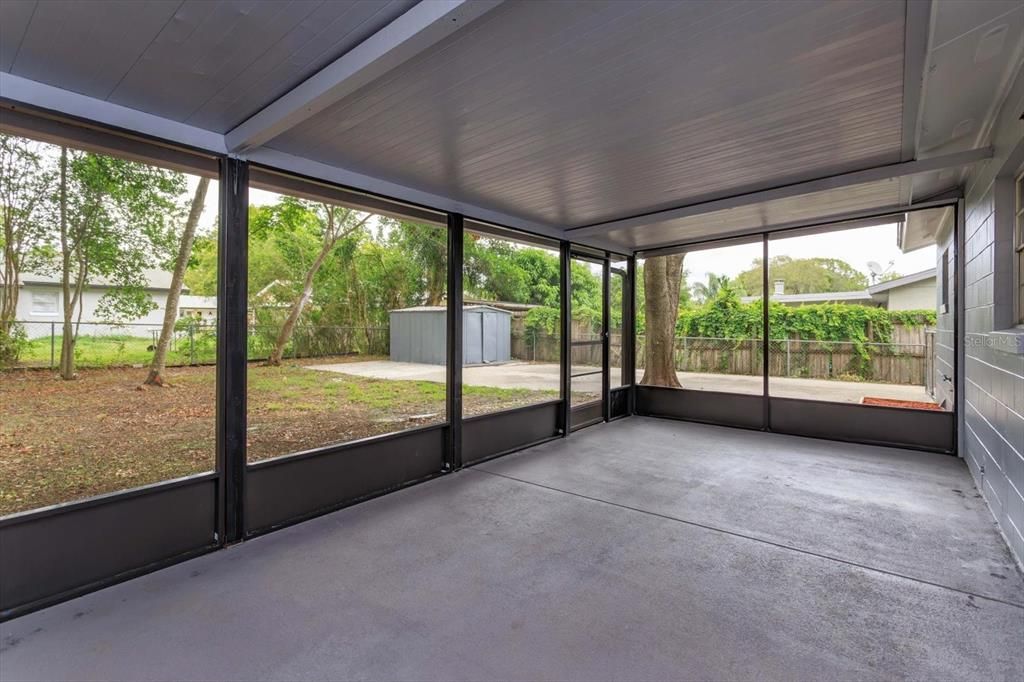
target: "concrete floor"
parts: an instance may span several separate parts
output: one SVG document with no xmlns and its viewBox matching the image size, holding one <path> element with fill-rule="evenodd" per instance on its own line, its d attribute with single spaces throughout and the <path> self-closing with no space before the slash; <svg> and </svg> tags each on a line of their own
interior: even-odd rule
<svg viewBox="0 0 1024 682">
<path fill-rule="evenodd" d="M 778 397 L 798 398 L 859 403 L 864 396 L 932 402 L 922 386 L 778 377 L 772 377 L 770 385 L 771 394 Z M 515 362 L 501 364 L 463 367 L 463 380 L 466 385 L 559 391 L 559 368 L 558 364 Z M 446 370 L 442 365 L 385 361 L 368 361 L 352 363 L 310 365 L 308 369 L 342 373 L 369 378 L 445 382 Z M 757 376 L 681 372 L 677 375 L 684 387 L 696 390 L 708 390 L 761 395 L 763 391 L 762 376 Z M 600 394 L 600 374 L 574 378 L 573 391 Z M 573 366 L 573 371 L 579 373 L 600 369 L 596 367 Z M 613 388 L 621 372 L 620 368 L 612 368 Z M 637 371 L 637 381 L 643 377 L 642 369 Z"/>
<path fill-rule="evenodd" d="M 568 440 L 553 442 L 289 528 L 4 624 L 0 680 L 374 679 L 389 680 L 823 679 L 1024 680 L 1024 584 L 962 462 L 950 457 L 635 417 L 577 432 Z"/>
</svg>

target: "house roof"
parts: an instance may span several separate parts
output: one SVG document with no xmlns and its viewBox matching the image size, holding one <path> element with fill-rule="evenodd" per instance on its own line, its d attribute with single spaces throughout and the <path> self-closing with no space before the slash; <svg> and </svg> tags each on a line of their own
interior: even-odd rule
<svg viewBox="0 0 1024 682">
<path fill-rule="evenodd" d="M 179 301 L 179 308 L 209 308 L 216 309 L 217 305 L 217 298 L 213 296 L 205 296 L 181 295 Z"/>
<path fill-rule="evenodd" d="M 147 289 L 157 291 L 164 291 L 169 290 L 172 277 L 172 272 L 156 269 L 146 269 L 144 276 L 148 284 Z M 61 278 L 60 273 L 26 272 L 21 275 L 21 281 L 23 285 L 34 284 L 61 284 Z M 98 276 L 92 278 L 88 284 L 92 287 L 111 287 L 115 284 L 108 278 Z M 182 291 L 187 292 L 188 288 L 184 287 Z"/>
<path fill-rule="evenodd" d="M 936 268 L 931 268 L 926 270 L 879 283 L 868 287 L 867 291 L 872 295 L 935 278 L 936 276 Z"/>
<path fill-rule="evenodd" d="M 854 302 L 868 302 L 874 300 L 879 295 L 900 288 L 935 278 L 936 274 L 936 268 L 930 269 L 873 285 L 864 290 L 840 292 L 829 292 L 798 294 L 771 294 L 770 299 L 775 302 L 792 304 L 797 303 Z M 759 300 L 761 296 L 745 296 L 740 299 L 746 303 Z"/>
<path fill-rule="evenodd" d="M 865 290 L 860 291 L 830 292 L 795 294 L 770 294 L 770 301 L 784 303 L 811 303 L 844 302 L 871 301 L 873 297 Z M 745 296 L 740 298 L 744 302 L 760 301 L 761 296 Z"/>
</svg>

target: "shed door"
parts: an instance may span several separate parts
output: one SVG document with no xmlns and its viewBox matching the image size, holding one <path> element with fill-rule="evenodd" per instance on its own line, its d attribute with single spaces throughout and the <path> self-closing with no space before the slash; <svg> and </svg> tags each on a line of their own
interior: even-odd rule
<svg viewBox="0 0 1024 682">
<path fill-rule="evenodd" d="M 473 311 L 464 313 L 464 329 L 463 340 L 464 364 L 469 365 L 483 363 L 482 346 L 483 322 L 483 315 L 479 312 Z"/>
<path fill-rule="evenodd" d="M 499 331 L 497 314 L 483 314 L 482 354 L 484 363 L 490 363 L 499 361 L 498 344 L 498 337 Z"/>
</svg>

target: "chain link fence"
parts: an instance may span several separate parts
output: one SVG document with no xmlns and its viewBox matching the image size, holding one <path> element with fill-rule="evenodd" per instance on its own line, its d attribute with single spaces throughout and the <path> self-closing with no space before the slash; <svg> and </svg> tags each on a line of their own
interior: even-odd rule
<svg viewBox="0 0 1024 682">
<path fill-rule="evenodd" d="M 75 343 L 75 363 L 77 368 L 142 367 L 150 364 L 161 333 L 161 325 L 140 323 L 117 324 L 82 322 L 77 327 L 77 339 Z M 296 326 L 284 350 L 284 358 L 300 359 L 360 355 L 384 356 L 388 355 L 388 327 L 310 326 Z M 36 368 L 55 368 L 59 365 L 63 336 L 63 324 L 59 322 L 16 321 L 10 333 L 11 351 L 4 365 L 11 367 Z M 182 318 L 176 326 L 170 341 L 166 361 L 168 367 L 210 365 L 216 362 L 216 327 L 215 323 Z M 268 359 L 281 329 L 275 325 L 250 325 L 248 332 L 248 358 L 255 361 Z"/>
</svg>

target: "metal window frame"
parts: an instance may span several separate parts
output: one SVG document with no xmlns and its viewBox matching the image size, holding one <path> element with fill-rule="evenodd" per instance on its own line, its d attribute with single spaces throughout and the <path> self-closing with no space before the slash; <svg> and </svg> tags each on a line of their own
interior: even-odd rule
<svg viewBox="0 0 1024 682">
<path fill-rule="evenodd" d="M 244 506 L 246 477 L 248 310 L 247 287 L 248 265 L 248 208 L 249 168 L 246 162 L 232 158 L 223 158 L 220 163 L 218 253 L 218 294 L 216 388 L 216 446 L 217 469 L 219 473 L 218 533 L 222 543 L 233 543 L 241 540 L 245 532 Z"/>
<path fill-rule="evenodd" d="M 486 430 L 501 421 L 509 431 L 536 420 L 538 411 L 555 421 L 550 435 L 475 455 L 472 464 L 515 451 L 605 420 L 639 413 L 675 419 L 676 396 L 666 395 L 665 410 L 649 410 L 648 394 L 679 391 L 635 385 L 637 255 L 606 251 L 446 211 L 203 150 L 54 112 L 28 110 L 0 103 L 5 107 L 3 125 L 8 131 L 49 142 L 56 141 L 219 179 L 220 198 L 216 415 L 216 471 L 159 483 L 0 518 L 0 536 L 50 523 L 56 535 L 39 534 L 38 542 L 57 551 L 34 559 L 63 567 L 48 594 L 12 595 L 6 590 L 11 565 L 0 562 L 0 620 L 5 620 L 329 511 L 432 478 L 463 466 L 464 425 Z M 245 451 L 247 350 L 246 309 L 248 185 L 253 175 L 316 188 L 317 195 L 387 214 L 390 208 L 433 224 L 444 216 L 448 231 L 447 423 L 414 429 L 248 464 Z M 464 419 L 461 400 L 461 355 L 463 239 L 467 221 L 500 235 L 501 231 L 558 246 L 560 269 L 560 400 Z M 441 467 L 420 459 L 419 469 L 396 463 L 400 476 L 348 488 L 334 499 L 322 498 L 308 508 L 248 529 L 246 507 L 251 483 L 268 471 L 305 466 L 336 467 L 344 457 L 373 451 L 403 449 L 415 439 L 443 439 Z M 603 292 L 604 359 L 603 406 L 595 402 L 579 406 L 580 423 L 572 423 L 571 390 L 571 257 L 600 262 L 605 269 Z M 629 367 L 630 385 L 608 389 L 609 260 L 614 254 L 627 258 L 629 296 L 624 295 L 623 368 Z M 963 200 L 932 201 L 907 211 L 955 205 L 954 235 L 956 378 L 954 438 L 961 438 L 957 420 L 963 418 Z M 142 525 L 131 534 L 111 533 L 88 520 L 114 514 Z M 192 513 L 191 539 L 169 543 L 161 523 L 173 529 L 180 521 L 183 508 Z M 643 255 L 746 239 L 751 236 L 726 236 L 661 247 Z M 81 552 L 97 555 L 108 567 L 88 577 L 76 572 Z M 765 428 L 771 431 L 771 395 L 763 394 Z M 21 553 L 18 570 L 27 575 L 34 570 L 33 559 Z M 770 235 L 809 227 L 802 225 L 759 233 L 766 249 Z M 81 546 L 82 536 L 99 543 L 106 534 L 113 544 L 109 547 Z M 863 409 L 907 412 L 896 408 L 859 406 Z M 876 219 L 894 214 L 880 211 L 863 217 Z M 763 353 L 771 335 L 765 319 Z M 843 221 L 817 223 L 843 230 Z M 713 408 L 707 392 L 700 392 L 701 402 Z M 736 394 L 721 395 L 735 409 Z M 802 409 L 822 401 L 799 401 Z M 181 496 L 196 495 L 184 508 Z M 765 383 L 770 367 L 763 361 Z M 842 405 L 822 402 L 828 410 Z"/>
<path fill-rule="evenodd" d="M 744 236 L 690 241 L 645 252 L 637 252 L 639 257 L 656 257 L 682 251 L 694 251 L 762 241 L 762 395 L 637 386 L 634 414 L 707 423 L 840 441 L 897 447 L 954 455 L 962 451 L 960 427 L 964 415 L 963 376 L 964 269 L 963 198 L 947 198 L 902 211 L 873 214 L 872 220 L 918 211 L 954 208 L 952 260 L 953 285 L 954 369 L 955 381 L 953 410 L 919 415 L 922 411 L 905 408 L 842 403 L 809 399 L 784 398 L 770 394 L 770 339 L 769 241 L 784 235 L 836 232 L 866 226 L 860 221 L 839 221 L 787 227 Z M 872 431 L 870 415 L 876 415 L 876 422 L 893 424 L 893 415 L 908 414 L 909 430 L 902 438 L 888 438 Z M 751 397 L 761 402 L 761 419 L 736 418 L 735 402 L 753 403 Z M 802 406 L 796 419 L 793 415 L 792 404 Z"/>
<path fill-rule="evenodd" d="M 610 421 L 611 415 L 609 354 L 610 286 L 610 261 L 612 253 L 568 242 L 564 277 L 567 283 L 568 312 L 565 316 L 565 330 L 569 352 L 565 359 L 565 369 L 568 374 L 566 390 L 567 433 L 598 423 Z M 571 297 L 572 292 L 571 273 L 571 263 L 574 259 L 600 266 L 602 274 L 601 295 L 601 328 L 599 340 L 571 341 L 572 317 Z M 572 361 L 571 350 L 573 346 L 593 346 L 601 344 L 601 391 L 598 399 L 574 406 L 571 399 L 572 377 L 593 375 L 599 372 L 572 373 Z"/>
<path fill-rule="evenodd" d="M 463 410 L 462 400 L 463 338 L 463 315 L 464 219 L 461 214 L 453 213 L 448 215 L 447 346 L 446 384 L 448 432 L 448 444 L 444 466 L 446 471 L 456 470 L 462 467 L 462 432 Z"/>
<path fill-rule="evenodd" d="M 464 424 L 489 432 L 499 427 L 517 435 L 488 444 L 493 451 L 476 450 L 470 465 L 570 434 L 570 392 L 571 253 L 605 264 L 612 253 L 539 234 L 346 186 L 230 156 L 199 150 L 107 125 L 78 120 L 57 112 L 27 111 L 20 107 L 6 107 L 2 126 L 10 132 L 46 142 L 64 143 L 219 180 L 218 283 L 218 324 L 214 471 L 16 514 L 0 519 L 0 534 L 8 537 L 41 523 L 57 528 L 58 535 L 40 534 L 38 544 L 58 550 L 38 559 L 63 568 L 51 591 L 40 596 L 4 590 L 0 598 L 0 620 L 6 620 L 246 539 L 458 469 L 463 463 Z M 293 453 L 249 464 L 246 457 L 247 401 L 247 291 L 249 186 L 253 183 L 273 189 L 436 224 L 444 217 L 448 230 L 447 423 Z M 463 239 L 467 221 L 474 229 L 559 250 L 561 307 L 560 400 L 464 419 L 461 400 L 461 355 Z M 365 481 L 346 481 L 344 489 L 321 491 L 304 502 L 302 490 L 290 490 L 273 513 L 251 508 L 268 493 L 265 479 L 277 470 L 287 475 L 273 484 L 276 491 L 285 481 L 317 480 L 315 470 L 337 472 L 346 459 L 374 451 L 417 450 L 412 441 L 436 439 L 443 438 L 441 464 L 397 462 L 390 464 L 394 477 Z M 76 528 L 92 518 L 127 506 L 134 511 L 116 513 L 142 524 L 145 543 L 125 547 L 126 534 L 109 534 L 107 527 Z M 208 518 L 196 532 L 195 523 L 185 526 L 195 537 L 183 545 L 174 532 L 160 530 L 160 523 L 181 527 L 180 495 L 207 494 L 205 504 L 188 503 L 190 518 Z M 84 551 L 112 564 L 97 575 L 79 575 L 76 552 Z M 66 528 L 75 528 L 73 537 L 109 537 L 113 545 L 105 547 L 75 545 Z M 34 572 L 32 557 L 19 556 L 19 570 L 24 577 Z M 591 421 L 573 426 L 577 428 L 608 418 L 606 406 Z M 618 398 L 614 416 L 622 416 L 622 405 L 632 403 Z M 603 305 L 607 330 L 607 274 Z M 0 563 L 7 584 L 9 565 Z M 536 426 L 553 419 L 550 430 Z M 604 405 L 609 404 L 609 390 L 604 386 Z M 585 411 L 600 407 L 594 402 Z"/>
</svg>

